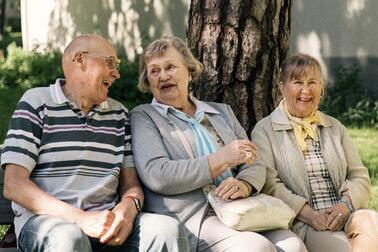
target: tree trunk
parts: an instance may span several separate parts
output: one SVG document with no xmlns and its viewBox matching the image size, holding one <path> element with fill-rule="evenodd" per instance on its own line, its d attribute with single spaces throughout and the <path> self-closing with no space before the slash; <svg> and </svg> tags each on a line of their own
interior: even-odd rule
<svg viewBox="0 0 378 252">
<path fill-rule="evenodd" d="M 257 121 L 266 116 L 273 110 L 280 96 L 278 88 L 278 81 L 279 67 L 287 55 L 290 29 L 290 15 L 292 0 L 192 0 L 189 12 L 187 37 L 189 46 L 193 53 L 204 65 L 204 73 L 201 78 L 192 85 L 195 96 L 203 100 L 223 102 L 231 105 L 238 119 L 249 134 Z"/>
</svg>

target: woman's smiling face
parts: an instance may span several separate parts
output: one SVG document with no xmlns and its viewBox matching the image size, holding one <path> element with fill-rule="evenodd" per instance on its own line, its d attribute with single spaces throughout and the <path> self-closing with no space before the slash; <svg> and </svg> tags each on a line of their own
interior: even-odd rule
<svg viewBox="0 0 378 252">
<path fill-rule="evenodd" d="M 323 89 L 323 81 L 322 76 L 320 71 L 313 67 L 311 67 L 300 77 L 291 79 L 286 81 L 285 83 L 281 82 L 280 85 L 280 89 L 286 101 L 287 106 L 289 111 L 293 116 L 302 118 L 311 115 L 318 107 Z"/>
</svg>

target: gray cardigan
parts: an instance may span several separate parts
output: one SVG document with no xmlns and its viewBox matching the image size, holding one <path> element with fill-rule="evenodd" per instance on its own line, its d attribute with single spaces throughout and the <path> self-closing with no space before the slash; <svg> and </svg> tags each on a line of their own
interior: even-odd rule
<svg viewBox="0 0 378 252">
<path fill-rule="evenodd" d="M 192 248 L 196 250 L 201 223 L 208 209 L 208 203 L 201 187 L 212 183 L 207 157 L 199 157 L 195 159 L 190 159 L 176 131 L 176 125 L 181 129 L 191 145 L 192 149 L 196 150 L 194 135 L 188 125 L 170 114 L 162 115 L 150 103 L 136 107 L 131 113 L 132 144 L 134 159 L 138 174 L 143 184 L 145 195 L 144 211 L 172 216 L 182 222 L 189 232 Z M 209 106 L 219 113 L 204 113 L 226 145 L 236 139 L 249 139 L 228 105 L 210 102 L 202 102 L 205 106 Z M 236 177 L 248 181 L 258 192 L 262 189 L 267 174 L 264 167 L 252 169 L 250 165 L 239 165 Z"/>
<path fill-rule="evenodd" d="M 252 133 L 252 140 L 258 147 L 258 160 L 252 166 L 257 169 L 267 168 L 267 177 L 263 192 L 274 196 L 283 200 L 298 214 L 305 203 L 310 201 L 310 188 L 306 169 L 303 156 L 294 135 L 293 129 L 284 111 L 281 103 L 269 116 L 259 121 L 256 125 Z M 356 149 L 351 141 L 349 136 L 344 126 L 337 119 L 320 112 L 320 124 L 317 131 L 321 145 L 322 153 L 331 177 L 333 183 L 339 195 L 346 191 L 351 198 L 354 208 L 358 209 L 366 206 L 370 196 L 370 181 L 367 169 L 363 165 Z M 303 238 L 307 231 L 307 227 L 304 223 L 297 221 L 293 228 L 296 233 Z"/>
</svg>

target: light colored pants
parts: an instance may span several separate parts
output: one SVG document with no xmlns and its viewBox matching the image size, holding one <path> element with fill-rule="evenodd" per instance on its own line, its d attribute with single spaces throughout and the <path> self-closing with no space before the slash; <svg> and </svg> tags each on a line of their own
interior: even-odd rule
<svg viewBox="0 0 378 252">
<path fill-rule="evenodd" d="M 233 251 L 242 252 L 247 251 L 260 252 L 282 251 L 293 252 L 302 252 L 307 251 L 304 244 L 301 239 L 292 232 L 288 230 L 278 230 L 260 233 L 244 231 L 237 231 L 222 223 L 216 215 L 209 214 L 203 222 L 201 228 L 198 247 L 198 251 Z"/>
<path fill-rule="evenodd" d="M 29 251 L 37 252 L 41 251 L 48 252 L 71 252 L 76 251 L 80 252 L 101 251 L 178 251 L 189 252 L 189 242 L 186 234 L 178 221 L 170 217 L 156 214 L 142 213 L 137 216 L 132 234 L 128 238 L 123 245 L 114 247 L 101 244 L 93 239 L 89 239 L 81 229 L 76 224 L 65 221 L 59 218 L 43 215 L 33 217 L 22 227 L 18 242 L 21 249 L 26 252 Z"/>
<path fill-rule="evenodd" d="M 305 239 L 305 244 L 310 252 L 316 252 L 335 251 L 346 252 L 350 251 L 357 252 L 378 252 L 378 213 L 372 210 L 362 209 L 354 212 L 349 218 L 344 228 L 344 231 L 337 232 L 321 231 L 316 231 L 309 226 Z"/>
</svg>

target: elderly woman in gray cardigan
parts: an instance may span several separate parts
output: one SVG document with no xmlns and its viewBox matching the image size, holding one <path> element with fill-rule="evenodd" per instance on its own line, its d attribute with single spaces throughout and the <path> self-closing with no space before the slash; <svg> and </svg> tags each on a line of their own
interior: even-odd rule
<svg viewBox="0 0 378 252">
<path fill-rule="evenodd" d="M 367 169 L 363 165 L 357 151 L 353 145 L 344 126 L 334 118 L 317 110 L 324 87 L 324 81 L 320 65 L 316 59 L 308 55 L 300 54 L 288 58 L 284 63 L 282 68 L 279 86 L 284 98 L 276 109 L 267 117 L 259 121 L 252 132 L 252 139 L 259 148 L 259 158 L 253 165 L 254 169 L 267 168 L 267 179 L 263 191 L 285 201 L 298 214 L 292 228 L 304 241 L 309 251 L 351 251 L 378 251 L 377 213 L 366 209 L 362 210 L 367 204 L 370 194 L 370 181 Z"/>
<path fill-rule="evenodd" d="M 260 191 L 265 181 L 266 173 L 264 167 L 252 169 L 250 164 L 256 159 L 256 148 L 248 139 L 245 132 L 237 120 L 230 107 L 224 104 L 200 101 L 189 95 L 188 86 L 190 81 L 197 78 L 202 70 L 202 66 L 193 56 L 184 41 L 175 37 L 166 37 L 153 42 L 145 49 L 140 61 L 140 69 L 139 89 L 143 91 L 151 91 L 154 97 L 152 103 L 136 107 L 131 113 L 132 137 L 133 153 L 137 170 L 145 190 L 145 211 L 172 216 L 180 221 L 188 232 L 188 238 L 192 245 L 192 251 L 277 251 L 305 251 L 304 243 L 289 230 L 272 231 L 262 234 L 234 230 L 221 222 L 210 207 L 202 187 L 211 184 L 218 186 L 215 192 L 220 197 L 231 200 L 250 196 Z M 190 158 L 190 152 L 195 158 Z"/>
</svg>

